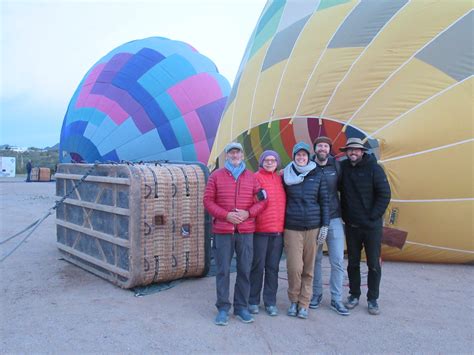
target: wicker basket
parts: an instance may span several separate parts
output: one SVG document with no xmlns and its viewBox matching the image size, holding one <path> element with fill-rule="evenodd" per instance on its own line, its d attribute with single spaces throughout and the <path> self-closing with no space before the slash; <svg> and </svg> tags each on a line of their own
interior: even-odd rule
<svg viewBox="0 0 474 355">
<path fill-rule="evenodd" d="M 34 167 L 31 171 L 30 180 L 36 182 L 47 182 L 51 181 L 51 171 L 49 168 L 45 168 Z"/>
<path fill-rule="evenodd" d="M 56 195 L 61 197 L 78 187 L 57 209 L 57 246 L 67 260 L 124 288 L 128 288 L 189 277 L 203 276 L 208 272 L 210 256 L 209 229 L 209 218 L 204 209 L 203 196 L 208 174 L 207 168 L 199 163 L 149 163 L 145 164 L 60 164 L 56 175 Z M 84 174 L 92 170 L 83 183 L 79 183 Z"/>
</svg>

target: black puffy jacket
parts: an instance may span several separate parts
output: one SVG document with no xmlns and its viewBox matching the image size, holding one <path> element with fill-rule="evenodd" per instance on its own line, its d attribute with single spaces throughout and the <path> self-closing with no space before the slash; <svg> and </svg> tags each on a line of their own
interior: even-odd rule
<svg viewBox="0 0 474 355">
<path fill-rule="evenodd" d="M 315 158 L 314 160 L 317 165 L 317 168 L 319 172 L 323 173 L 326 179 L 329 197 L 330 218 L 340 218 L 341 214 L 340 201 L 338 191 L 338 177 L 340 169 L 337 165 L 341 164 L 333 157 L 329 157 L 327 161 L 326 165 L 319 165 L 317 160 Z"/>
<path fill-rule="evenodd" d="M 285 185 L 287 197 L 285 220 L 285 229 L 296 230 L 307 230 L 319 228 L 322 226 L 329 226 L 330 219 L 329 214 L 329 199 L 326 181 L 323 174 L 317 172 L 317 167 L 307 174 L 301 183 L 294 185 Z"/>
<path fill-rule="evenodd" d="M 348 159 L 341 162 L 341 176 L 340 183 L 341 201 L 342 217 L 345 223 L 355 227 L 360 227 L 373 229 L 382 227 L 383 222 L 382 218 L 390 201 L 391 195 L 390 187 L 385 173 L 382 167 L 377 162 L 373 155 L 365 153 L 361 161 L 353 167 Z"/>
</svg>

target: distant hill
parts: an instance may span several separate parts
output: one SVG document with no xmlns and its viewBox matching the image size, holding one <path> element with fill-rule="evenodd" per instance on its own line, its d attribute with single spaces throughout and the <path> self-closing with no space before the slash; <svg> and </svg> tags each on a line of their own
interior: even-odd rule
<svg viewBox="0 0 474 355">
<path fill-rule="evenodd" d="M 45 147 L 44 150 L 49 150 L 47 151 L 52 150 L 59 150 L 59 143 L 58 143 L 53 146 L 49 147 Z"/>
<path fill-rule="evenodd" d="M 24 174 L 26 171 L 26 164 L 30 159 L 34 167 L 45 167 L 49 168 L 54 171 L 59 160 L 58 144 L 52 147 L 43 149 L 34 148 L 30 148 L 26 151 L 22 151 L 10 150 L 11 145 L 6 145 L 0 146 L 0 156 L 15 157 L 16 159 L 16 174 Z"/>
<path fill-rule="evenodd" d="M 23 151 L 27 150 L 38 151 L 40 150 L 45 151 L 55 151 L 59 150 L 59 143 L 56 144 L 50 147 L 49 146 L 42 148 L 33 147 L 31 146 L 27 148 L 20 148 L 16 146 L 13 146 L 9 144 L 4 144 L 0 145 L 0 150 L 4 150 Z"/>
</svg>

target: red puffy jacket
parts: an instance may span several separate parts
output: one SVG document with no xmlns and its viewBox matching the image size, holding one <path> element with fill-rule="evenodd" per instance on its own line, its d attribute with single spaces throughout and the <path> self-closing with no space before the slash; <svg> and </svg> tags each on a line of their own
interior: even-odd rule
<svg viewBox="0 0 474 355">
<path fill-rule="evenodd" d="M 256 218 L 256 232 L 263 233 L 279 233 L 283 232 L 284 228 L 286 196 L 282 181 L 282 177 L 276 172 L 272 173 L 260 168 L 258 172 L 255 175 L 261 186 L 267 193 L 267 197 L 268 201 L 266 207 Z"/>
<path fill-rule="evenodd" d="M 259 183 L 253 173 L 248 170 L 244 170 L 236 181 L 231 172 L 224 168 L 221 168 L 212 173 L 209 178 L 204 195 L 204 206 L 213 218 L 213 226 L 212 230 L 214 234 L 233 234 L 234 232 L 243 233 L 254 233 L 255 229 L 255 218 L 265 206 L 267 201 L 265 200 L 257 202 L 256 195 L 261 188 Z M 245 210 L 249 212 L 249 218 L 240 224 L 235 225 L 227 221 L 226 217 L 228 213 L 237 209 Z"/>
</svg>

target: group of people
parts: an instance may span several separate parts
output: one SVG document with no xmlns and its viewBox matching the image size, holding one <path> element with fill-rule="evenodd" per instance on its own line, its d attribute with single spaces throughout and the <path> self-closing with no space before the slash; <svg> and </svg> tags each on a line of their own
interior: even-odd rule
<svg viewBox="0 0 474 355">
<path fill-rule="evenodd" d="M 272 317 L 279 314 L 276 300 L 280 259 L 284 249 L 287 263 L 289 305 L 286 315 L 303 319 L 308 318 L 309 309 L 318 309 L 322 300 L 322 271 L 323 243 L 327 244 L 331 269 L 330 280 L 331 308 L 340 315 L 349 316 L 349 311 L 358 305 L 361 294 L 360 260 L 362 247 L 365 247 L 368 269 L 368 284 L 367 301 L 369 314 L 379 314 L 378 298 L 381 275 L 380 256 L 383 216 L 390 200 L 390 188 L 384 171 L 359 138 L 350 138 L 342 149 L 348 158 L 340 162 L 331 157 L 332 142 L 330 138 L 322 136 L 313 141 L 314 159 L 311 153 L 311 148 L 306 142 L 299 142 L 293 146 L 292 161 L 280 172 L 281 159 L 277 152 L 270 150 L 264 151 L 259 158 L 259 170 L 254 174 L 245 167 L 243 148 L 240 143 L 232 142 L 225 147 L 225 166 L 211 173 L 204 195 L 204 206 L 213 218 L 212 231 L 214 237 L 213 248 L 217 271 L 216 279 L 217 307 L 216 325 L 227 325 L 231 306 L 236 317 L 245 323 L 251 323 L 259 312 L 262 297 L 265 312 Z M 348 258 L 349 296 L 343 303 L 344 257 L 344 239 L 347 245 Z M 235 252 L 237 267 L 233 304 L 229 300 L 231 262 Z"/>
</svg>

